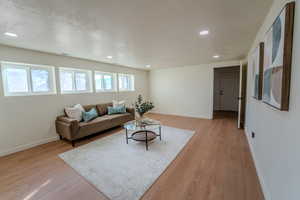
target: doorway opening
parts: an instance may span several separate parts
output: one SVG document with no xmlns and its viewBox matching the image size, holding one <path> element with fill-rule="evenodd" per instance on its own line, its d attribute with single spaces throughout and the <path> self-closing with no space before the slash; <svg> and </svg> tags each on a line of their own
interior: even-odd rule
<svg viewBox="0 0 300 200">
<path fill-rule="evenodd" d="M 234 67 L 215 68 L 214 71 L 214 88 L 213 117 L 214 119 L 228 117 L 237 119 L 238 117 L 239 107 L 240 85 L 240 66 L 232 66 Z"/>
</svg>

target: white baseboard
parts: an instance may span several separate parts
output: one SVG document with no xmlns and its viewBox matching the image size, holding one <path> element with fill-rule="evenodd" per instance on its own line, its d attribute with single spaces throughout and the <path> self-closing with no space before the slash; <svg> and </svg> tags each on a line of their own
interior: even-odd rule
<svg viewBox="0 0 300 200">
<path fill-rule="evenodd" d="M 177 116 L 188 117 L 202 119 L 212 119 L 212 117 L 202 116 L 189 115 L 183 114 L 169 113 L 165 113 L 157 111 L 152 111 L 148 113 L 159 114 L 166 115 Z"/>
<path fill-rule="evenodd" d="M 248 130 L 246 126 L 245 128 L 245 132 L 250 149 L 255 166 L 258 177 L 262 188 L 265 199 L 266 200 L 271 200 L 271 196 L 268 188 L 267 187 L 264 177 L 261 170 L 260 169 L 258 160 L 256 158 L 252 143 L 251 143 L 250 139 L 251 141 L 250 135 L 251 135 Z"/>
<path fill-rule="evenodd" d="M 60 138 L 57 136 L 49 138 L 47 138 L 42 140 L 27 144 L 21 145 L 18 146 L 11 149 L 0 152 L 0 157 L 3 156 L 7 155 L 21 151 L 37 146 L 43 144 L 58 140 Z"/>
</svg>

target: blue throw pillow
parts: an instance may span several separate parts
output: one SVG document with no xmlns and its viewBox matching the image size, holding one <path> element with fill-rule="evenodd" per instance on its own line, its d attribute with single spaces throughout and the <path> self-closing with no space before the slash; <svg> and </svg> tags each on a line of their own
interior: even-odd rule
<svg viewBox="0 0 300 200">
<path fill-rule="evenodd" d="M 93 119 L 97 118 L 98 116 L 97 110 L 94 108 L 93 107 L 90 111 L 86 112 L 82 112 L 82 115 L 84 122 L 88 122 L 92 120 Z"/>
<path fill-rule="evenodd" d="M 125 106 L 110 107 L 109 105 L 108 110 L 108 115 L 117 114 L 119 114 L 126 113 L 126 109 Z"/>
</svg>

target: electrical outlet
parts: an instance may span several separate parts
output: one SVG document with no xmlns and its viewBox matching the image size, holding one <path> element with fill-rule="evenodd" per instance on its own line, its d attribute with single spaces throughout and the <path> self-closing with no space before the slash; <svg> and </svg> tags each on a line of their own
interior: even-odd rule
<svg viewBox="0 0 300 200">
<path fill-rule="evenodd" d="M 255 134 L 256 133 L 252 132 L 251 137 L 254 138 L 255 138 Z"/>
</svg>

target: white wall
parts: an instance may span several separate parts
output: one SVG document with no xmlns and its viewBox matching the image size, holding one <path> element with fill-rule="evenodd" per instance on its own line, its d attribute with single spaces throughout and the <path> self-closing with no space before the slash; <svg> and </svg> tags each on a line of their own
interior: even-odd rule
<svg viewBox="0 0 300 200">
<path fill-rule="evenodd" d="M 213 67 L 236 66 L 240 65 L 239 61 L 222 63 L 208 64 L 194 66 L 189 66 L 174 68 L 170 68 L 154 70 L 150 72 L 150 93 L 151 99 L 154 103 L 155 107 L 153 111 L 159 113 L 177 115 L 211 119 L 213 111 Z"/>
<path fill-rule="evenodd" d="M 151 99 L 154 103 L 155 107 L 154 112 L 177 115 L 196 117 L 205 118 L 211 118 L 212 106 L 212 95 L 213 81 L 212 83 L 213 69 L 208 65 L 202 65 L 198 66 L 195 66 L 155 70 L 150 72 L 150 89 Z"/>
<path fill-rule="evenodd" d="M 92 104 L 110 102 L 114 99 L 126 99 L 128 104 L 133 103 L 138 94 L 142 94 L 146 98 L 148 98 L 148 72 L 119 66 L 102 63 L 79 59 L 38 52 L 16 48 L 9 47 L 0 45 L 0 60 L 5 61 L 20 62 L 34 64 L 40 64 L 51 65 L 57 67 L 66 67 L 79 68 L 111 72 L 118 72 L 135 74 L 135 92 L 105 93 L 73 94 L 63 95 L 59 94 L 55 95 L 15 97 L 4 97 L 3 90 L 2 79 L 0 82 L 0 156 L 29 147 L 57 139 L 57 135 L 55 131 L 55 125 L 54 123 L 56 116 L 63 112 L 63 107 L 77 103 L 86 104 Z M 59 85 L 57 79 L 57 87 Z"/>
<path fill-rule="evenodd" d="M 284 112 L 278 111 L 263 103 L 252 98 L 251 93 L 252 80 L 251 73 L 248 73 L 247 107 L 246 116 L 246 128 L 248 139 L 251 145 L 257 168 L 266 198 L 268 200 L 299 200 L 300 196 L 300 155 L 300 133 L 299 129 L 300 119 L 300 62 L 299 58 L 300 52 L 300 5 L 297 1 L 296 8 L 293 55 L 292 68 L 290 104 L 290 108 L 289 112 Z M 286 1 L 284 0 L 274 0 L 274 3 L 256 38 L 252 48 L 252 51 L 264 37 L 264 34 L 271 25 Z M 250 134 L 253 130 L 257 135 L 254 139 L 250 138 Z"/>
</svg>

